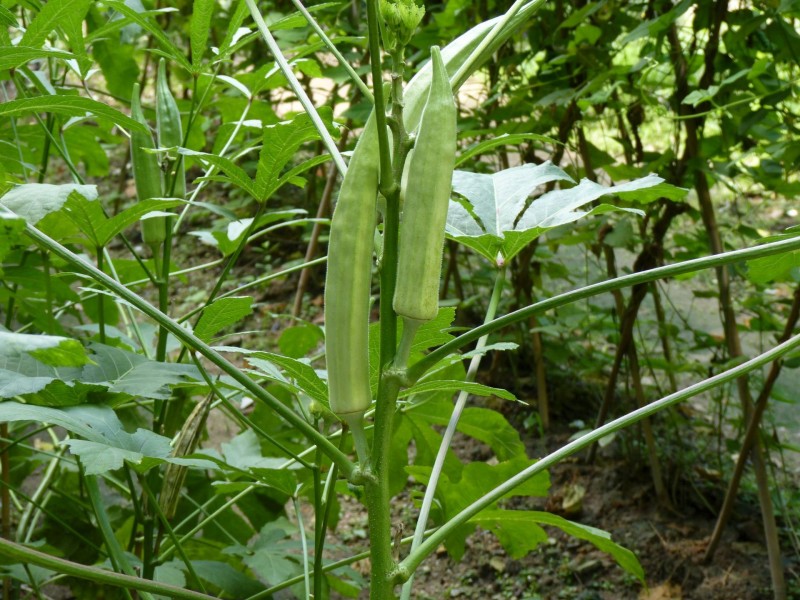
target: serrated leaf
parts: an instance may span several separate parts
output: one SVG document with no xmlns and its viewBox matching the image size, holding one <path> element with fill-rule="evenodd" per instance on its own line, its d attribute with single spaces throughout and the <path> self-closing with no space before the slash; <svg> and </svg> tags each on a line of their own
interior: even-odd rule
<svg viewBox="0 0 800 600">
<path fill-rule="evenodd" d="M 283 384 L 295 391 L 302 391 L 311 398 L 328 406 L 328 389 L 313 367 L 299 360 L 284 356 L 265 352 L 257 352 L 247 357 L 247 361 L 268 378 Z M 284 370 L 286 374 L 277 372 L 276 366 Z"/>
<path fill-rule="evenodd" d="M 521 440 L 518 432 L 506 419 L 503 415 L 493 410 L 476 407 L 469 407 L 464 409 L 457 425 L 457 430 L 471 437 L 488 445 L 501 461 L 525 456 L 525 447 Z M 423 419 L 431 424 L 444 426 L 448 424 L 452 410 L 452 406 L 449 402 L 431 401 L 413 409 L 414 417 Z"/>
<path fill-rule="evenodd" d="M 78 193 L 88 200 L 95 200 L 98 195 L 96 185 L 63 184 L 59 185 L 47 184 L 22 184 L 12 189 L 0 198 L 0 203 L 5 206 L 32 225 L 35 225 L 48 214 L 59 211 L 73 192 Z"/>
<path fill-rule="evenodd" d="M 653 186 L 633 191 L 616 192 L 615 195 L 624 200 L 643 204 L 652 202 L 659 199 L 664 198 L 675 201 L 682 200 L 688 194 L 689 190 L 666 183 L 660 183 Z"/>
<path fill-rule="evenodd" d="M 215 7 L 215 0 L 194 0 L 193 5 L 190 32 L 190 36 L 192 56 L 192 65 L 196 74 L 200 72 L 199 66 L 202 62 L 203 56 L 207 48 L 207 41 L 211 25 L 211 21 Z"/>
<path fill-rule="evenodd" d="M 422 393 L 436 391 L 443 391 L 456 392 L 465 391 L 471 394 L 485 397 L 496 396 L 507 400 L 516 401 L 517 399 L 512 393 L 506 390 L 472 382 L 445 380 L 436 380 L 419 382 L 401 392 L 399 397 L 406 397 L 418 393 Z"/>
<path fill-rule="evenodd" d="M 157 42 L 161 48 L 165 57 L 178 64 L 188 72 L 194 71 L 191 66 L 183 54 L 169 39 L 158 24 L 150 20 L 129 6 L 125 2 L 118 0 L 105 0 L 104 4 L 108 7 L 120 13 L 150 33 Z"/>
<path fill-rule="evenodd" d="M 319 139 L 319 135 L 313 122 L 305 112 L 290 120 L 264 127 L 262 149 L 260 153 L 255 183 L 258 201 L 266 201 L 287 180 L 282 180 L 281 174 L 286 165 L 292 160 L 300 147 L 305 143 Z M 336 131 L 331 124 L 333 116 L 330 107 L 322 107 L 318 111 L 331 132 Z"/>
<path fill-rule="evenodd" d="M 21 354 L 25 353 L 45 365 L 51 367 L 78 367 L 92 362 L 87 356 L 85 349 L 78 340 L 56 336 L 16 333 L 0 331 L 0 362 L 7 365 L 7 361 L 18 358 Z"/>
<path fill-rule="evenodd" d="M 218 299 L 204 309 L 201 317 L 194 329 L 195 336 L 208 343 L 214 335 L 223 329 L 238 322 L 252 313 L 252 296 L 232 297 Z"/>
<path fill-rule="evenodd" d="M 219 181 L 223 181 L 232 183 L 238 186 L 254 198 L 258 198 L 256 187 L 254 183 L 243 169 L 234 163 L 229 159 L 212 154 L 190 150 L 183 148 L 179 148 L 178 153 L 185 156 L 195 157 L 216 166 L 227 174 L 228 179 L 217 176 L 211 176 L 200 178 L 200 180 Z"/>
<path fill-rule="evenodd" d="M 763 285 L 771 281 L 778 281 L 786 279 L 794 268 L 800 265 L 800 252 L 788 252 L 781 254 L 775 255 L 752 260 L 747 262 L 747 278 L 754 283 Z"/>
<path fill-rule="evenodd" d="M 14 46 L 0 46 L 0 70 L 15 69 L 33 60 L 55 58 L 68 59 L 76 57 L 69 52 L 45 48 L 41 48 Z"/>
<path fill-rule="evenodd" d="M 81 12 L 85 13 L 88 6 L 88 0 L 49 0 L 41 8 L 29 25 L 20 41 L 20 45 L 36 48 L 41 47 L 50 33 L 60 25 L 61 21 L 67 19 L 72 12 Z"/>
<path fill-rule="evenodd" d="M 45 95 L 13 100 L 8 102 L 0 103 L 0 117 L 31 113 L 41 113 L 46 112 L 74 117 L 83 117 L 90 116 L 105 120 L 129 130 L 133 129 L 144 131 L 144 126 L 121 112 L 103 103 L 80 96 Z"/>
<path fill-rule="evenodd" d="M 514 556 L 519 558 L 533 548 L 526 549 L 527 543 L 518 535 L 514 535 L 514 531 L 531 531 L 531 526 L 547 525 L 555 527 L 574 537 L 590 542 L 600 550 L 612 556 L 619 566 L 644 583 L 644 571 L 634 553 L 614 542 L 609 533 L 590 526 L 573 522 L 553 514 L 539 511 L 487 510 L 480 513 L 469 521 L 484 528 L 501 532 L 499 539 L 510 543 L 510 547 L 504 543 L 504 547 Z"/>
</svg>

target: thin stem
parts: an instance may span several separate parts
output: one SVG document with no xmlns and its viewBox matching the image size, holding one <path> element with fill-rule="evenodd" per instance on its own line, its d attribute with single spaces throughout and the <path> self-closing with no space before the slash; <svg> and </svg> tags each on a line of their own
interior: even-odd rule
<svg viewBox="0 0 800 600">
<path fill-rule="evenodd" d="M 523 320 L 537 314 L 597 295 L 638 284 L 688 273 L 791 251 L 800 248 L 800 238 L 796 237 L 753 247 L 713 255 L 634 273 L 583 287 L 533 304 L 495 319 L 468 332 L 443 345 L 420 360 L 409 368 L 408 376 L 411 381 L 415 381 L 442 359 L 459 349 L 487 334 Z"/>
<path fill-rule="evenodd" d="M 262 16 L 253 0 L 245 0 L 258 29 L 286 79 L 306 112 L 314 124 L 325 146 L 339 170 L 342 174 L 346 173 L 347 167 L 334 141 L 313 104 L 295 75 L 267 26 Z M 376 93 L 376 101 L 379 99 Z"/>
<path fill-rule="evenodd" d="M 310 573 L 308 555 L 308 547 L 306 534 L 300 505 L 296 495 L 293 499 L 293 504 L 298 524 L 300 538 L 303 558 L 303 580 L 306 600 L 310 600 L 311 596 Z"/>
<path fill-rule="evenodd" d="M 120 297 L 166 328 L 171 333 L 184 344 L 194 349 L 230 376 L 256 398 L 263 402 L 292 425 L 299 433 L 314 443 L 334 462 L 338 465 L 345 477 L 351 477 L 355 467 L 354 463 L 329 440 L 291 409 L 228 361 L 214 349 L 142 298 L 80 258 L 75 254 L 30 224 L 26 224 L 26 233 L 35 241 Z M 14 213 L 3 207 L 3 213 Z"/>
<path fill-rule="evenodd" d="M 292 3 L 303 16 L 325 45 L 336 58 L 341 66 L 345 69 L 353 82 L 357 86 L 359 90 L 370 102 L 374 103 L 374 98 L 369 88 L 354 70 L 350 63 L 341 53 L 332 41 L 305 7 L 299 0 L 292 0 Z"/>
<path fill-rule="evenodd" d="M 446 457 L 459 420 L 465 406 L 469 393 L 460 392 L 440 445 L 425 492 L 415 530 L 411 549 L 412 553 L 419 547 L 423 540 L 425 529 L 433 504 L 438 481 L 443 469 Z M 506 277 L 507 268 L 503 266 L 497 272 L 492 293 L 485 317 L 484 322 L 490 322 L 496 314 Z M 466 378 L 468 382 L 474 381 L 484 354 L 479 352 L 471 359 Z M 413 573 L 403 586 L 400 600 L 410 600 L 414 577 Z M 476 346 L 477 351 L 481 349 L 487 344 L 488 334 L 480 338 Z"/>
<path fill-rule="evenodd" d="M 179 600 L 218 600 L 217 598 L 171 585 L 143 579 L 77 563 L 54 557 L 47 554 L 4 539 L 0 539 L 0 555 L 16 562 L 35 565 L 60 573 L 96 583 L 138 590 L 144 593 L 152 593 L 162 595 Z"/>
<path fill-rule="evenodd" d="M 368 32 L 370 63 L 373 81 L 374 107 L 376 119 L 380 153 L 380 191 L 387 198 L 393 194 L 396 185 L 392 169 L 391 149 L 389 144 L 383 83 L 383 74 L 380 45 L 380 37 L 378 19 L 378 0 L 367 0 Z"/>
<path fill-rule="evenodd" d="M 532 477 L 585 448 L 604 437 L 629 426 L 664 409 L 734 380 L 779 358 L 800 347 L 800 335 L 796 335 L 789 340 L 756 357 L 737 366 L 631 412 L 596 429 L 565 445 L 509 479 L 465 508 L 429 537 L 400 563 L 399 570 L 402 576 L 409 577 L 427 556 L 431 554 L 454 530 L 467 522 L 488 506 L 499 500 L 509 492 Z"/>
</svg>

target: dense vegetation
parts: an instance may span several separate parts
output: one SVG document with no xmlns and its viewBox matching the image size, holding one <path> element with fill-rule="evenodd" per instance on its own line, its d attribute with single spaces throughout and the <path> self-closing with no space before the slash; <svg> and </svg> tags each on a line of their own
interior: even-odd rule
<svg viewBox="0 0 800 600">
<path fill-rule="evenodd" d="M 632 471 L 647 470 L 648 501 L 668 513 L 699 505 L 718 522 L 700 552 L 711 562 L 739 501 L 756 510 L 771 588 L 751 597 L 798 598 L 798 384 L 800 245 L 797 230 L 800 153 L 798 89 L 800 2 L 648 1 L 419 2 L 396 0 L 309 3 L 236 1 L 0 0 L 0 566 L 4 598 L 109 598 L 430 597 L 414 572 L 442 547 L 453 561 L 470 560 L 475 532 L 491 532 L 510 560 L 538 552 L 554 529 L 596 546 L 628 574 L 606 591 L 614 598 L 635 597 L 649 579 L 634 552 L 550 502 L 550 471 L 572 454 L 586 465 L 609 447 Z M 352 513 L 364 514 L 367 533 L 359 532 Z M 554 453 L 531 441 L 559 440 Z M 526 594 L 551 594 L 532 581 Z"/>
</svg>

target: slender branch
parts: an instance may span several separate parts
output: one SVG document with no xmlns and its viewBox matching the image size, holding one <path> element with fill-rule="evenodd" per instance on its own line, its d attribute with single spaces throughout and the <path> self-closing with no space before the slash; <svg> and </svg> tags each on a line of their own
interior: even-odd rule
<svg viewBox="0 0 800 600">
<path fill-rule="evenodd" d="M 729 264 L 746 261 L 800 249 L 800 236 L 753 247 L 728 252 L 638 272 L 587 286 L 544 300 L 510 313 L 478 327 L 450 341 L 429 354 L 409 368 L 408 376 L 411 381 L 416 381 L 429 369 L 442 359 L 459 349 L 487 334 L 545 311 L 563 306 L 573 302 L 634 285 Z"/>
<path fill-rule="evenodd" d="M 98 583 L 162 595 L 180 600 L 217 600 L 216 597 L 188 590 L 171 585 L 117 573 L 57 558 L 27 547 L 4 539 L 0 539 L 0 556 L 23 563 L 34 565 L 55 571 L 59 573 Z"/>
<path fill-rule="evenodd" d="M 509 492 L 532 477 L 585 448 L 604 437 L 629 426 L 666 408 L 736 379 L 779 358 L 800 347 L 800 335 L 796 335 L 789 340 L 754 358 L 737 366 L 638 409 L 586 434 L 555 451 L 501 484 L 454 516 L 400 563 L 398 575 L 406 578 L 458 527 L 464 524 L 488 506 L 499 500 Z"/>
<path fill-rule="evenodd" d="M 347 167 L 334 141 L 313 104 L 295 75 L 277 43 L 268 28 L 262 16 L 253 0 L 245 0 L 249 10 L 262 36 L 280 69 L 319 133 L 323 143 L 334 161 L 338 170 L 343 174 L 347 172 Z M 376 93 L 376 102 L 379 97 Z"/>
<path fill-rule="evenodd" d="M 142 298 L 80 258 L 75 254 L 30 224 L 26 224 L 26 233 L 37 243 L 43 246 L 114 293 L 163 326 L 179 340 L 194 349 L 212 363 L 229 375 L 256 398 L 263 402 L 287 421 L 302 435 L 319 447 L 341 470 L 346 477 L 352 475 L 356 465 L 322 434 L 309 424 L 305 420 L 228 361 L 214 349 Z M 3 212 L 15 214 L 3 206 Z"/>
</svg>

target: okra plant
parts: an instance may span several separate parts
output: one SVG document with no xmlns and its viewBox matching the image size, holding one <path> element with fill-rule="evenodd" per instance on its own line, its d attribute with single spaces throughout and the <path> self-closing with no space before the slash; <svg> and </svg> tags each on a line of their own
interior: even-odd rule
<svg viewBox="0 0 800 600">
<path fill-rule="evenodd" d="M 194 0 L 189 24 L 170 9 L 139 10 L 122 1 L 51 0 L 39 8 L 0 5 L 0 66 L 5 97 L 0 117 L 17 144 L 19 170 L 4 179 L 0 201 L 0 274 L 6 271 L 0 332 L 0 397 L 4 597 L 44 597 L 42 590 L 67 579 L 79 597 L 141 597 L 265 599 L 289 588 L 298 598 L 355 597 L 366 587 L 372 600 L 415 597 L 414 572 L 442 545 L 457 559 L 477 527 L 490 531 L 513 557 L 534 551 L 547 525 L 594 544 L 642 583 L 645 576 L 635 555 L 601 531 L 546 512 L 514 509 L 505 500 L 514 496 L 547 496 L 549 467 L 619 430 L 778 359 L 800 346 L 797 335 L 751 359 L 600 426 L 546 456 L 529 458 L 519 434 L 500 413 L 470 403 L 476 395 L 515 401 L 513 393 L 476 382 L 481 360 L 489 352 L 513 351 L 516 345 L 491 338 L 505 327 L 586 298 L 683 274 L 797 252 L 800 242 L 794 237 L 638 272 L 586 286 L 502 314 L 509 265 L 543 233 L 615 211 L 620 218 L 637 219 L 643 214 L 630 199 L 643 191 L 679 198 L 684 192 L 653 174 L 610 186 L 573 178 L 550 161 L 517 165 L 491 174 L 457 169 L 470 155 L 459 138 L 459 89 L 535 19 L 544 0 L 516 0 L 504 14 L 412 57 L 408 47 L 425 18 L 425 7 L 414 0 L 367 0 L 365 42 L 369 57 L 370 87 L 300 1 L 295 15 L 268 23 L 253 0 L 232 3 L 223 28 L 208 32 L 223 9 L 212 0 Z M 323 326 L 293 318 L 274 347 L 232 329 L 255 320 L 252 290 L 326 261 Z M 482 325 L 461 332 L 453 326 L 455 308 L 439 301 L 445 239 L 469 249 L 494 278 Z M 323 49 L 336 58 L 369 114 L 347 161 L 342 157 L 342 127 L 329 107 L 317 108 L 297 73 L 315 74 L 306 57 Z M 128 155 L 133 189 L 113 211 L 108 181 L 89 185 L 68 139 L 98 134 Z M 287 266 L 279 262 L 270 235 L 309 225 L 328 227 L 326 257 Z M 368 549 L 344 557 L 333 542 L 343 498 L 362 504 L 368 523 Z M 330 221 L 270 203 L 307 188 L 324 166 L 327 197 L 336 196 Z M 457 430 L 490 447 L 496 461 L 463 464 L 450 447 Z M 112 65 L 108 41 L 141 34 L 149 51 L 143 63 L 122 51 Z M 392 502 L 415 481 L 413 535 L 406 536 Z M 189 306 L 173 301 L 175 289 L 198 272 L 215 273 Z M 182 270 L 175 262 L 196 237 L 220 256 Z M 212 415 L 223 415 L 237 430 L 214 447 L 202 439 Z M 263 99 L 288 88 L 304 109 L 279 117 Z M 271 270 L 237 286 L 231 277 L 254 255 Z M 290 61 L 280 48 L 301 25 L 315 32 L 312 42 L 296 46 Z M 161 25 L 174 17 L 190 32 L 187 50 L 163 33 Z M 236 73 L 246 50 L 263 60 L 262 41 L 273 57 Z M 70 532 L 81 548 L 50 539 L 53 526 Z M 65 165 L 69 184 L 47 171 L 50 160 Z M 77 502 L 55 508 L 65 489 Z M 351 566 L 368 556 L 366 578 Z M 194 220 L 211 227 L 186 235 Z M 94 88 L 95 62 L 106 83 Z M 33 130 L 43 145 L 25 146 Z M 49 69 L 31 70 L 32 60 Z"/>
</svg>

